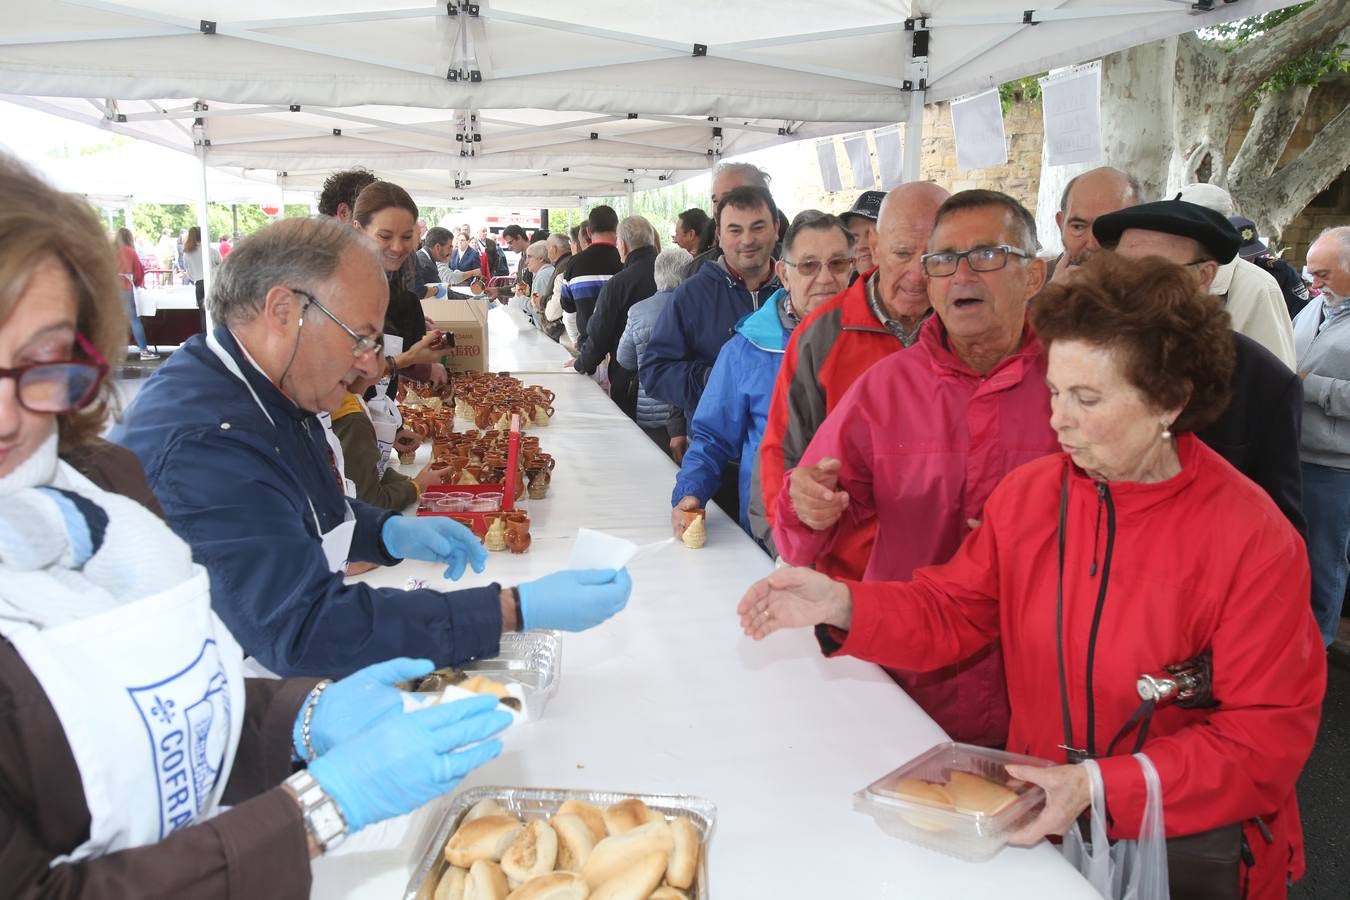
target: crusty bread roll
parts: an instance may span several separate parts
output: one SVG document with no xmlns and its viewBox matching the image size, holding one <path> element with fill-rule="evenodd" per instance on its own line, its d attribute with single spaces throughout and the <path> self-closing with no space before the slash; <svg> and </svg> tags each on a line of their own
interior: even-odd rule
<svg viewBox="0 0 1350 900">
<path fill-rule="evenodd" d="M 578 816 L 588 827 L 593 832 L 595 842 L 602 840 L 609 834 L 601 810 L 595 806 L 578 800 L 567 800 L 562 803 L 558 810 L 558 814 L 570 814 Z"/>
<path fill-rule="evenodd" d="M 945 786 L 945 791 L 952 806 L 959 811 L 975 813 L 995 814 L 1018 798 L 1016 793 L 1004 786 L 977 775 L 962 771 L 951 771 L 948 782 Z"/>
<path fill-rule="evenodd" d="M 467 875 L 466 870 L 453 866 L 449 866 L 435 886 L 434 900 L 463 900 Z"/>
<path fill-rule="evenodd" d="M 491 815 L 502 816 L 510 815 L 495 799 L 488 798 L 480 801 L 472 806 L 465 815 L 461 824 Z"/>
<path fill-rule="evenodd" d="M 609 836 L 621 834 L 659 818 L 665 818 L 651 810 L 638 798 L 629 798 L 612 805 L 604 811 L 603 817 Z"/>
<path fill-rule="evenodd" d="M 638 827 L 624 833 L 608 837 L 598 843 L 582 868 L 582 873 L 591 887 L 595 889 L 641 859 L 653 853 L 660 853 L 667 862 L 674 845 L 674 837 L 669 825 L 662 819 Z"/>
<path fill-rule="evenodd" d="M 669 886 L 660 886 L 650 896 L 647 900 L 689 900 L 689 895 L 682 890 Z"/>
<path fill-rule="evenodd" d="M 558 854 L 558 838 L 552 827 L 542 819 L 531 822 L 515 839 L 501 858 L 501 868 L 509 878 L 516 882 L 527 882 L 534 877 L 553 872 Z"/>
<path fill-rule="evenodd" d="M 472 864 L 469 870 L 463 896 L 464 900 L 506 900 L 509 892 L 506 876 L 498 864 L 490 860 L 480 859 Z"/>
<path fill-rule="evenodd" d="M 596 839 L 590 828 L 579 816 L 569 813 L 560 813 L 553 818 L 551 823 L 557 835 L 558 843 L 558 852 L 556 866 L 559 870 L 580 872 L 595 846 Z"/>
<path fill-rule="evenodd" d="M 660 883 L 667 864 L 667 853 L 660 851 L 655 851 L 641 856 L 614 874 L 592 891 L 589 900 L 646 900 Z"/>
<path fill-rule="evenodd" d="M 903 778 L 892 788 L 897 795 L 913 802 L 943 810 L 952 810 L 952 805 L 944 786 L 925 781 L 917 778 Z M 901 812 L 901 817 L 910 824 L 922 829 L 935 832 L 947 830 L 950 826 L 949 822 L 938 816 L 926 816 L 919 812 L 906 810 Z"/>
<path fill-rule="evenodd" d="M 586 900 L 590 894 L 590 890 L 582 875 L 572 872 L 556 872 L 535 877 L 508 895 L 507 900 Z"/>
<path fill-rule="evenodd" d="M 701 839 L 699 829 L 686 817 L 678 817 L 669 822 L 674 841 L 665 878 L 668 883 L 677 888 L 687 888 L 693 883 L 698 863 Z"/>
<path fill-rule="evenodd" d="M 445 857 L 452 865 L 468 868 L 480 860 L 500 861 L 503 855 L 525 827 L 513 817 L 501 815 L 489 815 L 462 824 L 446 844 Z"/>
</svg>

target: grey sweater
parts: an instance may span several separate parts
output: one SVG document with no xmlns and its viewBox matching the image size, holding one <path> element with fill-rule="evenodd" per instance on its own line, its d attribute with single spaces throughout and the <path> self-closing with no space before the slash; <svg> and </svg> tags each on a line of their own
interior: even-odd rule
<svg viewBox="0 0 1350 900">
<path fill-rule="evenodd" d="M 1303 383 L 1304 402 L 1300 454 L 1303 462 L 1350 470 L 1350 314 L 1339 316 L 1319 334 L 1318 329 L 1324 320 L 1324 304 L 1318 299 L 1307 305 L 1294 320 L 1294 333 L 1299 373 L 1307 373 Z"/>
</svg>

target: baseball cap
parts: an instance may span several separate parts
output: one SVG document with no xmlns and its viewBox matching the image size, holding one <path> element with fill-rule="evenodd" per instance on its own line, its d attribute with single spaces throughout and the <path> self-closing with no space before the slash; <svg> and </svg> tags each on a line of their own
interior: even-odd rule
<svg viewBox="0 0 1350 900">
<path fill-rule="evenodd" d="M 1254 222 L 1247 218 L 1239 216 L 1231 216 L 1229 221 L 1237 231 L 1242 242 L 1237 253 L 1244 259 L 1249 259 L 1269 252 L 1268 247 L 1260 240 L 1257 228 Z"/>
<path fill-rule="evenodd" d="M 851 208 L 838 217 L 846 224 L 852 216 L 861 216 L 874 222 L 878 221 L 881 204 L 886 192 L 873 190 L 861 193 Z"/>
</svg>

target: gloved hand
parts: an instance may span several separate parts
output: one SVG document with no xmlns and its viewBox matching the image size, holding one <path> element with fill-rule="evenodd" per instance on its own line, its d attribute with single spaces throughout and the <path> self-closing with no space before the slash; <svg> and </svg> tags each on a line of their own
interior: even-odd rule
<svg viewBox="0 0 1350 900">
<path fill-rule="evenodd" d="M 393 686 L 397 683 L 427 675 L 435 669 L 434 662 L 424 659 L 397 658 L 369 666 L 328 686 L 319 697 L 311 719 L 310 742 L 315 754 L 321 756 L 390 716 L 403 714 L 403 692 Z M 293 726 L 293 742 L 297 758 L 307 759 L 302 735 L 303 705 Z"/>
<path fill-rule="evenodd" d="M 460 751 L 458 747 L 493 736 L 512 721 L 509 712 L 495 710 L 498 698 L 487 694 L 387 718 L 309 764 L 309 773 L 337 803 L 353 834 L 371 823 L 408 813 L 435 798 L 450 792 L 468 772 L 497 756 L 503 747 L 497 739 Z"/>
<path fill-rule="evenodd" d="M 381 538 L 388 553 L 394 557 L 446 563 L 445 577 L 455 581 L 462 576 L 468 563 L 477 574 L 483 572 L 487 558 L 487 550 L 470 529 L 451 519 L 437 516 L 421 517 L 395 515 L 387 520 L 381 530 Z"/>
<path fill-rule="evenodd" d="M 626 568 L 615 569 L 564 570 L 518 586 L 521 601 L 522 629 L 555 629 L 567 631 L 583 631 L 601 623 L 624 608 L 631 592 L 632 582 Z"/>
</svg>

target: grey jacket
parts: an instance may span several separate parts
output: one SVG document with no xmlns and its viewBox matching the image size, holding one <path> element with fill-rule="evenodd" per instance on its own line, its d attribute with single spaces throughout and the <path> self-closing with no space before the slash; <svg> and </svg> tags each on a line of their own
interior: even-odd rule
<svg viewBox="0 0 1350 900">
<path fill-rule="evenodd" d="M 654 326 L 661 312 L 673 296 L 673 291 L 659 291 L 652 296 L 633 305 L 628 311 L 627 324 L 620 339 L 616 354 L 618 364 L 628 370 L 638 373 L 642 357 L 645 353 Z M 649 396 L 639 383 L 637 399 L 636 420 L 641 427 L 649 429 L 664 428 L 672 410 L 671 405 Z"/>
<path fill-rule="evenodd" d="M 1302 461 L 1340 469 L 1350 469 L 1350 314 L 1339 316 L 1319 334 L 1318 329 L 1324 319 L 1324 303 L 1315 299 L 1302 309 L 1293 323 L 1299 373 L 1307 373 L 1303 383 L 1304 401 L 1300 452 Z"/>
</svg>

